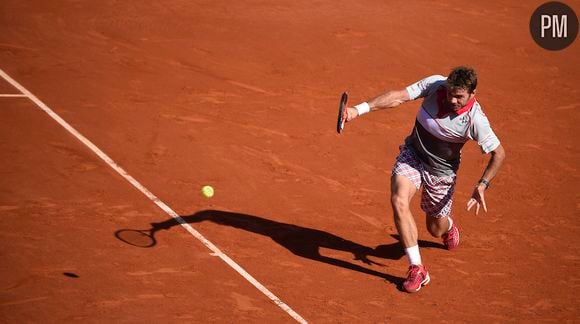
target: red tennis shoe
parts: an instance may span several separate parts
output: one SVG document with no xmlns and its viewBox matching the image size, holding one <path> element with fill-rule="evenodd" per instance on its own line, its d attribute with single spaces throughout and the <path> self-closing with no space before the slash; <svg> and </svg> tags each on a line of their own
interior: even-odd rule
<svg viewBox="0 0 580 324">
<path fill-rule="evenodd" d="M 453 224 L 451 229 L 446 233 L 442 236 L 445 247 L 449 250 L 453 250 L 457 248 L 459 244 L 460 240 L 460 235 L 459 230 L 455 224 Z"/>
<path fill-rule="evenodd" d="M 430 280 L 429 273 L 424 265 L 410 265 L 407 275 L 407 279 L 403 284 L 403 288 L 410 293 L 418 292 L 422 286 L 426 286 Z"/>
</svg>

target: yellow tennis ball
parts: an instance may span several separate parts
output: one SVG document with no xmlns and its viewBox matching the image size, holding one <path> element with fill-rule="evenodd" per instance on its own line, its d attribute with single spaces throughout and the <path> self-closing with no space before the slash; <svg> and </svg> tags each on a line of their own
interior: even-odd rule
<svg viewBox="0 0 580 324">
<path fill-rule="evenodd" d="M 201 191 L 203 196 L 207 197 L 205 198 L 209 198 L 213 197 L 214 193 L 214 188 L 208 185 L 207 185 L 203 187 L 202 187 Z"/>
</svg>

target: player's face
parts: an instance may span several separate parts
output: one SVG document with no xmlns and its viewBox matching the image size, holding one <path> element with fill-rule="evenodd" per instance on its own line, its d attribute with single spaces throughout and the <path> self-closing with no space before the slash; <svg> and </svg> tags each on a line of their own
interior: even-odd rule
<svg viewBox="0 0 580 324">
<path fill-rule="evenodd" d="M 452 88 L 447 90 L 447 100 L 449 105 L 452 109 L 456 111 L 460 109 L 466 105 L 469 101 L 473 97 L 474 93 L 469 93 L 465 88 L 459 88 L 455 87 L 457 88 Z"/>
</svg>

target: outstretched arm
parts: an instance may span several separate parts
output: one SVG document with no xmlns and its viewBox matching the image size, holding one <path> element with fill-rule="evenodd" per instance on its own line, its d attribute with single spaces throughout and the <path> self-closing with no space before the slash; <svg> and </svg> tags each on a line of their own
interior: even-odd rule
<svg viewBox="0 0 580 324">
<path fill-rule="evenodd" d="M 410 100 L 410 96 L 406 89 L 400 90 L 394 90 L 388 91 L 369 100 L 368 102 L 360 104 L 354 107 L 347 107 L 347 121 L 351 121 L 362 114 L 367 112 L 372 111 L 390 108 L 393 108 L 401 104 Z"/>
<path fill-rule="evenodd" d="M 468 212 L 473 206 L 476 206 L 475 213 L 477 215 L 479 211 L 481 204 L 485 212 L 487 212 L 487 208 L 484 197 L 484 193 L 492 179 L 493 179 L 499 170 L 505 158 L 505 151 L 501 143 L 495 150 L 491 152 L 491 157 L 481 179 L 478 183 L 472 194 L 471 198 L 467 204 L 467 208 Z"/>
</svg>

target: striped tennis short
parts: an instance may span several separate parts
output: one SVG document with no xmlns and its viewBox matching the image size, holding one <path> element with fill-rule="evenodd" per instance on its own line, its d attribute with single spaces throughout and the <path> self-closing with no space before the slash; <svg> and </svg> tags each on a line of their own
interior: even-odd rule
<svg viewBox="0 0 580 324">
<path fill-rule="evenodd" d="M 453 196 L 456 180 L 456 175 L 450 176 L 439 176 L 433 175 L 427 171 L 413 150 L 405 145 L 400 145 L 400 153 L 396 160 L 392 173 L 393 176 L 397 175 L 406 177 L 414 183 L 417 189 L 423 186 L 421 201 L 421 208 L 428 216 L 438 218 L 444 217 L 450 215 L 453 201 L 452 196 Z"/>
</svg>

